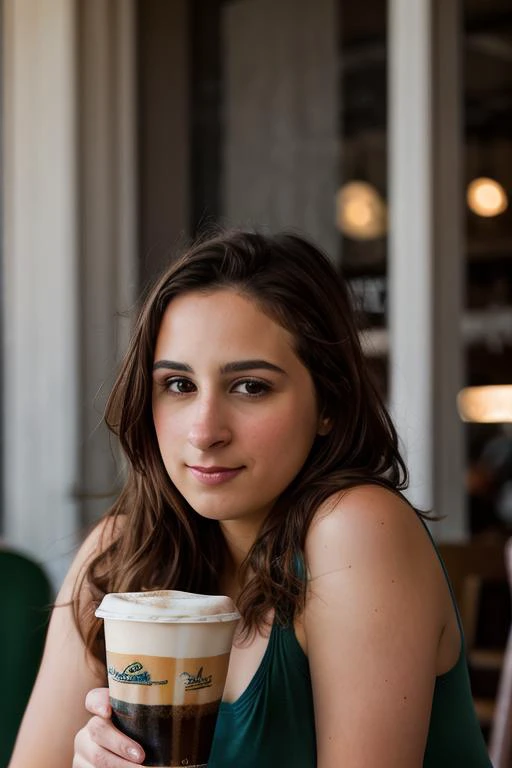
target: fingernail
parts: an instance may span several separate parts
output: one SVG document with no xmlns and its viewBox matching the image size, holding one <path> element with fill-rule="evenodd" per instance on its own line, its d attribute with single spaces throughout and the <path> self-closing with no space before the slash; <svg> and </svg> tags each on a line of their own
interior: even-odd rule
<svg viewBox="0 0 512 768">
<path fill-rule="evenodd" d="M 135 760 L 139 760 L 141 759 L 141 755 L 140 751 L 133 747 L 129 747 L 127 750 L 127 753 L 129 757 Z"/>
<path fill-rule="evenodd" d="M 99 712 L 100 715 L 104 717 L 109 717 L 110 715 L 110 708 L 105 706 L 104 707 L 100 707 Z"/>
</svg>

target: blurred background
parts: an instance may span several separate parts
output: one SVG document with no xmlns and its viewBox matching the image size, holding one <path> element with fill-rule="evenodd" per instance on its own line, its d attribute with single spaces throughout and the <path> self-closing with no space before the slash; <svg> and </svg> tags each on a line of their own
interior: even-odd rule
<svg viewBox="0 0 512 768">
<path fill-rule="evenodd" d="M 142 290 L 186 240 L 211 223 L 299 229 L 320 243 L 350 282 L 362 318 L 364 347 L 396 422 L 411 472 L 410 499 L 442 517 L 431 528 L 444 553 L 475 652 L 472 675 L 482 698 L 482 726 L 488 728 L 511 617 L 503 549 L 512 527 L 512 4 L 507 0 L 120 0 L 0 0 L 2 42 L 0 128 L 2 144 L 1 177 L 1 484 L 0 533 L 6 546 L 23 551 L 41 563 L 57 590 L 78 542 L 119 491 L 122 465 L 102 422 L 104 404 L 128 337 L 135 304 Z"/>
</svg>

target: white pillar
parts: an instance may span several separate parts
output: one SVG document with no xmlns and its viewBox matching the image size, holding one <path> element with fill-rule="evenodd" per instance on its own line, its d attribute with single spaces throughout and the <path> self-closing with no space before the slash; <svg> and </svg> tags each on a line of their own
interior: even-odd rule
<svg viewBox="0 0 512 768">
<path fill-rule="evenodd" d="M 433 503 L 432 362 L 432 203 L 431 66 L 431 0 L 389 0 L 389 178 L 390 226 L 388 267 L 390 299 L 389 303 L 391 408 L 403 446 L 411 477 L 410 499 L 421 507 L 431 507 Z"/>
<path fill-rule="evenodd" d="M 80 68 L 81 75 L 79 92 L 80 110 L 80 281 L 81 303 L 80 326 L 81 343 L 80 410 L 80 483 L 76 494 L 81 503 L 81 519 L 87 525 L 95 521 L 112 502 L 119 489 L 119 471 L 112 440 L 103 421 L 104 408 L 129 332 L 133 301 L 137 288 L 136 247 L 136 203 L 135 180 L 136 169 L 135 110 L 135 25 L 133 0 L 79 0 Z"/>
<path fill-rule="evenodd" d="M 463 538 L 465 530 L 461 426 L 456 416 L 455 395 L 461 383 L 461 294 L 462 270 L 460 196 L 459 130 L 461 93 L 457 58 L 459 29 L 458 2 L 434 0 L 389 0 L 389 187 L 390 207 L 389 272 L 390 300 L 389 304 L 391 408 L 403 446 L 411 478 L 409 498 L 421 508 L 433 508 L 436 514 L 449 516 L 446 521 L 433 527 L 434 535 L 445 540 Z"/>
<path fill-rule="evenodd" d="M 60 582 L 75 543 L 76 507 L 71 494 L 76 477 L 76 393 L 77 381 L 76 264 L 75 79 L 75 26 L 74 3 L 67 0 L 5 0 L 3 24 L 3 185 L 4 211 L 3 266 L 4 392 L 3 409 L 4 535 L 8 543 L 32 553 L 46 565 L 56 585 Z"/>
</svg>

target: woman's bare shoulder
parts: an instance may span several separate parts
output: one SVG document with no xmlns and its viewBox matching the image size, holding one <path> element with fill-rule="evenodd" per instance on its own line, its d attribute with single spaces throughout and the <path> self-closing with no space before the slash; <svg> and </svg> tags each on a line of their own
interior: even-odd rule
<svg viewBox="0 0 512 768">
<path fill-rule="evenodd" d="M 312 576 L 325 570 L 326 566 L 339 564 L 346 561 L 380 565 L 396 563 L 401 557 L 408 563 L 421 553 L 430 560 L 432 553 L 432 548 L 416 512 L 400 494 L 379 485 L 366 484 L 334 493 L 321 505 L 315 514 L 306 538 L 306 559 Z"/>
<path fill-rule="evenodd" d="M 318 510 L 308 532 L 305 545 L 308 585 L 304 614 L 305 640 L 311 674 L 317 723 L 317 745 L 325 764 L 355 763 L 365 754 L 365 765 L 398 766 L 420 765 L 424 751 L 437 666 L 439 641 L 446 621 L 441 579 L 432 545 L 414 509 L 400 495 L 382 487 L 366 485 L 333 494 Z M 342 681 L 342 688 L 332 684 L 333 680 Z"/>
</svg>

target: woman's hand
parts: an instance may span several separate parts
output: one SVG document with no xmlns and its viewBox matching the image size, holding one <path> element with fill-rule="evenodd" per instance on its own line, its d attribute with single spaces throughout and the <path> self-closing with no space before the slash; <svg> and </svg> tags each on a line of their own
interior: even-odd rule
<svg viewBox="0 0 512 768">
<path fill-rule="evenodd" d="M 74 755 L 72 768 L 128 768 L 134 764 L 141 764 L 145 757 L 143 749 L 138 744 L 115 728 L 111 721 L 111 708 L 109 700 L 109 693 L 107 688 L 95 688 L 88 693 L 85 702 L 86 709 L 93 715 L 82 729 L 76 735 L 74 745 Z"/>
</svg>

